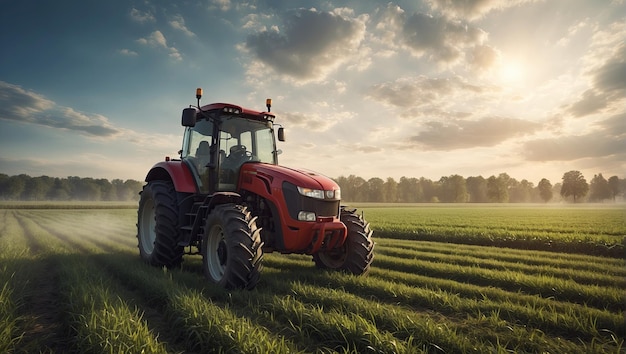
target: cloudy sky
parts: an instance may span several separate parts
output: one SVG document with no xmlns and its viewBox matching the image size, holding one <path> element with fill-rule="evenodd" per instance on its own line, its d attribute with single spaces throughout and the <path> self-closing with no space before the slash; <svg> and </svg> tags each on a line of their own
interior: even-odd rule
<svg viewBox="0 0 626 354">
<path fill-rule="evenodd" d="M 353 174 L 363 177 L 426 177 L 434 180 L 454 174 L 489 177 L 504 172 L 519 180 L 526 179 L 536 184 L 544 177 L 557 184 L 567 170 L 580 170 L 588 181 L 596 174 L 626 178 L 626 4 L 625 0 L 460 0 L 385 1 L 205 0 L 181 1 L 70 1 L 0 0 L 0 173 L 131 179 L 143 180 L 150 167 L 167 156 L 175 157 L 182 141 L 181 109 L 195 102 L 195 87 L 204 88 L 203 103 L 228 102 L 263 111 L 266 97 L 272 98 L 277 121 L 286 128 L 288 141 L 281 144 L 281 165 L 311 169 L 333 177 Z"/>
</svg>

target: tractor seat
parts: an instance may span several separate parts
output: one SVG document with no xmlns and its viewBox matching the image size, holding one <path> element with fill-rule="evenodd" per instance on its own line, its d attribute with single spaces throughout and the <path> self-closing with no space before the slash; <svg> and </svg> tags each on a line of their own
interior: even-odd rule
<svg viewBox="0 0 626 354">
<path fill-rule="evenodd" d="M 210 147 L 208 142 L 206 141 L 201 141 L 197 149 L 196 150 L 196 157 L 200 158 L 202 156 L 210 156 Z"/>
<path fill-rule="evenodd" d="M 200 173 L 203 173 L 206 168 L 207 165 L 210 161 L 210 147 L 208 142 L 206 141 L 201 141 L 197 149 L 196 150 L 196 159 L 197 167 Z"/>
</svg>

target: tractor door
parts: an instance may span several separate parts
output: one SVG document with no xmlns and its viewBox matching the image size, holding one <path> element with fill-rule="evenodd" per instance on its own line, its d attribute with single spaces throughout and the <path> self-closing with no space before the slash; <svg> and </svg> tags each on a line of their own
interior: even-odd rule
<svg viewBox="0 0 626 354">
<path fill-rule="evenodd" d="M 219 191 L 236 191 L 240 168 L 243 163 L 252 160 L 251 131 L 241 131 L 234 135 L 226 131 L 220 131 L 220 150 L 219 152 L 220 168 L 218 188 Z"/>
<path fill-rule="evenodd" d="M 273 164 L 277 164 L 276 157 L 278 153 L 276 150 L 272 126 L 269 122 L 237 116 L 225 116 L 221 121 L 219 139 L 219 176 L 218 191 L 237 191 L 238 179 L 241 166 L 245 163 L 250 162 L 261 162 Z"/>
<path fill-rule="evenodd" d="M 214 145 L 213 136 L 213 123 L 206 120 L 198 120 L 194 127 L 188 127 L 185 132 L 181 157 L 187 164 L 190 168 L 194 175 L 196 182 L 201 193 L 211 193 L 211 171 L 210 167 L 212 163 L 211 157 L 212 153 L 211 147 Z"/>
</svg>

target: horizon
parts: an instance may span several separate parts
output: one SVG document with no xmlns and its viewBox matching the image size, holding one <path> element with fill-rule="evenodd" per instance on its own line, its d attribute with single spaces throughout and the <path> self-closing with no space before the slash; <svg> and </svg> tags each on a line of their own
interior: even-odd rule
<svg viewBox="0 0 626 354">
<path fill-rule="evenodd" d="M 266 98 L 272 98 L 276 122 L 286 127 L 288 141 L 278 144 L 280 165 L 311 170 L 335 178 L 352 175 L 364 178 L 425 178 L 435 181 L 450 175 L 490 177 L 505 173 L 519 181 L 561 183 L 564 172 L 579 170 L 588 182 L 595 175 L 626 177 L 626 6 L 623 0 L 587 1 L 494 0 L 479 2 L 448 0 L 396 1 L 381 4 L 352 1 L 298 1 L 292 2 L 211 0 L 194 4 L 174 4 L 153 0 L 143 2 L 78 4 L 63 1 L 43 4 L 28 0 L 3 5 L 0 14 L 0 45 L 4 53 L 0 69 L 0 173 L 64 178 L 70 176 L 143 181 L 151 166 L 167 157 L 176 158 L 182 141 L 181 110 L 195 102 L 195 88 L 204 88 L 202 103 L 227 102 L 262 111 Z"/>
<path fill-rule="evenodd" d="M 9 175 L 0 170 L 0 175 L 4 174 L 10 177 L 15 177 L 21 175 L 25 175 L 31 178 L 43 178 L 41 177 L 64 179 L 74 178 L 87 179 L 92 179 L 96 180 L 100 179 L 104 179 L 110 182 L 114 180 L 128 181 L 129 180 L 144 183 L 145 179 L 119 178 L 108 178 L 96 176 L 88 176 L 70 175 L 66 176 L 36 175 L 30 175 L 25 173 L 14 175 Z M 448 176 L 440 176 L 439 178 L 433 179 L 427 178 L 423 176 L 402 176 L 396 179 L 390 176 L 377 176 L 366 178 L 356 175 L 325 176 L 336 181 L 341 178 L 347 178 L 351 176 L 361 178 L 366 182 L 367 182 L 375 178 L 379 178 L 386 182 L 391 177 L 395 182 L 399 182 L 403 178 L 411 179 L 412 178 L 419 180 L 423 178 L 434 183 L 440 182 L 442 178 L 450 177 L 459 174 L 453 174 Z M 492 176 L 497 178 L 501 174 L 507 174 L 512 179 L 518 182 L 521 182 L 525 180 L 531 183 L 533 188 L 537 188 L 539 183 L 543 178 L 535 182 L 530 180 L 523 179 L 519 179 L 505 172 L 503 172 L 497 175 L 483 176 L 484 175 L 468 176 L 459 175 L 464 179 L 481 177 L 486 180 Z M 615 176 L 621 181 L 626 179 L 626 177 L 623 178 L 617 175 L 606 176 L 602 173 L 598 173 L 604 178 L 607 182 L 609 178 Z M 558 184 L 562 184 L 563 178 L 558 181 L 553 181 L 546 178 L 551 184 L 554 189 Z M 589 178 L 583 174 L 583 177 L 588 184 L 592 182 L 593 177 Z M 564 174 L 572 171 L 565 171 Z"/>
</svg>

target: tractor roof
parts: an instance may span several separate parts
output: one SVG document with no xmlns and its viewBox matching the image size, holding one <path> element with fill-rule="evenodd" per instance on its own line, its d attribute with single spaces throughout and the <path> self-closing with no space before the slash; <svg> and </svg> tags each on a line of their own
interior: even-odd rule
<svg viewBox="0 0 626 354">
<path fill-rule="evenodd" d="M 274 114 L 267 112 L 262 112 L 245 108 L 234 104 L 226 103 L 214 103 L 206 105 L 201 107 L 201 111 L 222 110 L 233 113 L 233 110 L 238 110 L 238 112 L 244 115 L 251 116 L 256 116 L 265 120 L 267 120 L 269 115 L 273 121 Z"/>
</svg>

